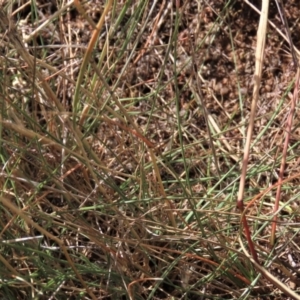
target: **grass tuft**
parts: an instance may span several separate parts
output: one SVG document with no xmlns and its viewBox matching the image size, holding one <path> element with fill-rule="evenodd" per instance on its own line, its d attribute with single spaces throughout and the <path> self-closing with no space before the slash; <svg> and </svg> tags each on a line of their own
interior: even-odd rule
<svg viewBox="0 0 300 300">
<path fill-rule="evenodd" d="M 300 10 L 292 0 L 286 1 L 287 23 L 291 29 L 290 40 L 284 33 L 284 27 L 277 19 L 277 7 L 269 4 L 268 28 L 260 33 L 266 40 L 265 49 L 260 58 L 260 82 L 253 83 L 259 14 L 256 7 L 246 1 L 95 1 L 37 2 L 10 1 L 1 4 L 0 15 L 1 58 L 0 77 L 0 162 L 1 168 L 0 233 L 0 296 L 6 299 L 252 299 L 298 298 L 299 235 L 298 146 L 298 109 L 296 99 L 298 78 L 291 64 L 300 45 L 295 36 Z M 256 92 L 256 109 L 251 120 L 253 135 L 247 137 L 252 97 L 254 87 Z M 243 202 L 241 212 L 236 209 L 238 186 L 242 176 L 243 194 L 237 199 Z M 243 155 L 246 138 L 249 152 L 246 165 Z M 243 218 L 249 229 L 249 237 L 244 235 Z M 285 143 L 285 152 L 283 146 L 286 130 L 290 131 Z M 294 111 L 293 121 L 289 115 L 292 107 Z M 275 219 L 277 228 L 270 231 Z M 275 189 L 280 186 L 280 193 L 276 196 Z M 290 50 L 294 41 L 295 54 Z M 269 241 L 274 233 L 273 246 Z"/>
</svg>

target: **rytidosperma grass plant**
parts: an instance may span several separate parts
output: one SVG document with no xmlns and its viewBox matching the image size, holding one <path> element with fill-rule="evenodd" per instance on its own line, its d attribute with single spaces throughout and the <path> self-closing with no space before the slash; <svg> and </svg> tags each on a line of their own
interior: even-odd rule
<svg viewBox="0 0 300 300">
<path fill-rule="evenodd" d="M 1 87 L 1 251 L 2 274 L 1 293 L 9 299 L 37 298 L 140 299 L 175 299 L 271 297 L 284 293 L 294 298 L 298 297 L 295 292 L 280 281 L 297 284 L 297 208 L 294 204 L 298 196 L 297 186 L 298 172 L 289 165 L 286 178 L 277 184 L 277 170 L 284 155 L 288 164 L 296 159 L 298 142 L 291 143 L 287 153 L 281 155 L 282 125 L 291 106 L 287 104 L 296 76 L 293 70 L 290 77 L 270 77 L 272 67 L 264 42 L 266 36 L 267 2 L 263 1 L 260 30 L 256 33 L 258 18 L 253 9 L 247 16 L 248 4 L 228 1 L 206 4 L 190 1 L 107 1 L 89 2 L 72 1 L 66 4 L 25 3 L 21 6 L 12 1 L 1 9 L 2 54 Z M 282 184 L 281 215 L 275 248 L 268 248 L 275 200 L 273 188 Z M 255 135 L 248 137 L 249 157 L 242 186 L 247 192 L 237 199 L 245 201 L 241 211 L 236 210 L 236 198 L 240 176 L 249 119 Z M 272 51 L 276 50 L 277 35 L 270 25 L 267 43 Z M 273 93 L 265 86 L 272 80 L 280 80 L 281 87 Z M 255 117 L 248 102 L 254 99 L 258 103 Z M 249 227 L 249 236 L 243 234 L 243 217 Z M 249 36 L 257 49 L 256 57 L 252 48 L 248 48 Z M 254 85 L 247 85 L 254 73 L 257 79 Z M 252 241 L 254 252 L 248 253 Z M 258 64 L 254 70 L 250 62 Z"/>
</svg>

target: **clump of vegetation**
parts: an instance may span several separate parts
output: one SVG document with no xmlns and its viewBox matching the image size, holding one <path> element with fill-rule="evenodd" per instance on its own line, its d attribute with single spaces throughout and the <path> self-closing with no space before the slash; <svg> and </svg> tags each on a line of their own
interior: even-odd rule
<svg viewBox="0 0 300 300">
<path fill-rule="evenodd" d="M 1 193 L 0 197 L 1 265 L 0 295 L 5 299 L 252 299 L 300 298 L 297 294 L 299 282 L 299 219 L 297 106 L 298 78 L 297 60 L 299 44 L 297 37 L 300 10 L 295 0 L 285 1 L 286 24 L 278 19 L 278 7 L 263 0 L 262 11 L 246 1 L 129 1 L 99 0 L 87 2 L 11 1 L 0 5 L 1 53 L 0 84 Z M 262 14 L 267 6 L 269 14 Z"/>
</svg>

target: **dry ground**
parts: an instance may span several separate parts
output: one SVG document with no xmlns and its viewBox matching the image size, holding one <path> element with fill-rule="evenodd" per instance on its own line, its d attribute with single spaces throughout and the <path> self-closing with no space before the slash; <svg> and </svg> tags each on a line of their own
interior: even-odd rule
<svg viewBox="0 0 300 300">
<path fill-rule="evenodd" d="M 3 203 L 1 207 L 1 269 L 0 294 L 6 299 L 146 299 L 288 299 L 273 283 L 260 276 L 242 250 L 238 237 L 246 244 L 235 204 L 252 95 L 256 40 L 259 15 L 246 1 L 201 0 L 197 1 L 114 1 L 112 10 L 107 17 L 82 80 L 78 84 L 79 73 L 93 30 L 92 22 L 97 23 L 103 11 L 105 2 L 100 0 L 81 2 L 84 14 L 80 14 L 73 4 L 67 10 L 65 2 L 39 0 L 34 3 L 11 1 L 11 6 L 3 5 L 1 9 L 9 18 L 1 30 L 1 179 Z M 262 80 L 247 180 L 246 201 L 252 199 L 277 181 L 285 129 L 295 74 L 289 45 L 279 33 L 285 33 L 275 2 L 270 0 L 269 24 Z M 269 248 L 270 223 L 274 201 L 275 188 L 257 201 L 247 213 L 261 264 L 290 289 L 297 291 L 300 277 L 298 269 L 300 257 L 299 242 L 298 179 L 299 111 L 296 110 L 286 169 L 285 178 L 294 178 L 283 186 L 276 249 Z M 300 8 L 297 0 L 286 0 L 284 6 L 294 45 L 299 50 Z M 16 238 L 37 237 L 33 240 L 16 242 Z M 262 1 L 249 1 L 256 8 Z M 18 39 L 23 41 L 18 49 Z"/>
</svg>

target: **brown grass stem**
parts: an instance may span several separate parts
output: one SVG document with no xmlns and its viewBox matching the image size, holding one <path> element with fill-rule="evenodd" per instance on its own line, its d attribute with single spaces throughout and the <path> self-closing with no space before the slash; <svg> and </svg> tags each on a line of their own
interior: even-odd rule
<svg viewBox="0 0 300 300">
<path fill-rule="evenodd" d="M 261 81 L 263 61 L 265 46 L 267 27 L 268 16 L 269 2 L 268 0 L 262 0 L 262 6 L 259 25 L 257 35 L 257 41 L 255 61 L 254 85 L 253 92 L 249 122 L 246 141 L 244 148 L 244 155 L 243 159 L 241 176 L 238 194 L 237 205 L 243 215 L 244 207 L 243 201 L 246 177 L 248 163 L 251 143 L 256 111 L 257 102 L 259 97 L 259 90 Z M 242 221 L 250 250 L 253 257 L 256 262 L 258 262 L 257 252 L 255 251 L 246 217 L 242 216 Z"/>
</svg>

